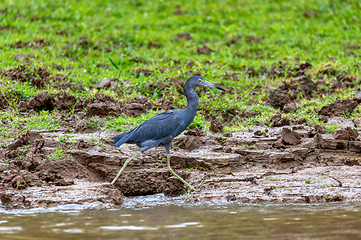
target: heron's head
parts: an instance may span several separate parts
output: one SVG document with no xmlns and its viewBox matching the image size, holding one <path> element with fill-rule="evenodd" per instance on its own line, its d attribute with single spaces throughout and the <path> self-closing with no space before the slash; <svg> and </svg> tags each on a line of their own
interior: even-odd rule
<svg viewBox="0 0 361 240">
<path fill-rule="evenodd" d="M 226 90 L 222 88 L 205 80 L 205 79 L 197 75 L 194 75 L 188 79 L 187 82 L 187 83 L 191 84 L 192 87 L 201 86 L 207 86 L 213 88 L 219 89 L 220 90 L 224 91 Z"/>
</svg>

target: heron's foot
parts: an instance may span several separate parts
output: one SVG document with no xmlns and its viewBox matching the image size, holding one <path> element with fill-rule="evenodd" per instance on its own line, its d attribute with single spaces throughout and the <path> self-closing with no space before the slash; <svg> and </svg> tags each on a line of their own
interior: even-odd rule
<svg viewBox="0 0 361 240">
<path fill-rule="evenodd" d="M 198 191 L 200 190 L 196 188 L 199 186 L 196 186 L 194 187 L 182 179 L 178 179 L 181 180 L 189 189 L 188 193 L 190 193 L 192 191 Z"/>
<path fill-rule="evenodd" d="M 189 188 L 189 191 L 188 189 L 187 194 L 190 194 L 191 191 L 193 191 L 197 192 L 201 190 L 199 188 L 203 185 L 205 181 L 203 180 L 202 179 L 201 183 L 195 186 L 188 185 L 186 184 Z"/>
</svg>

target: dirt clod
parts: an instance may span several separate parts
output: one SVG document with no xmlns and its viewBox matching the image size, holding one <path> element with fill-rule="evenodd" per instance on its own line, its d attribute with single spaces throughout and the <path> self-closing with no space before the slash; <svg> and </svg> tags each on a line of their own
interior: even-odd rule
<svg viewBox="0 0 361 240">
<path fill-rule="evenodd" d="M 237 36 L 233 38 L 232 38 L 226 42 L 226 45 L 229 46 L 235 44 L 240 41 L 241 41 L 242 37 L 241 36 Z"/>
<path fill-rule="evenodd" d="M 108 78 L 103 78 L 97 86 L 96 88 L 99 89 L 106 88 L 111 86 L 111 80 Z"/>
<path fill-rule="evenodd" d="M 361 103 L 361 90 L 358 90 L 355 95 L 354 97 L 354 101 L 355 100 L 359 103 Z"/>
<path fill-rule="evenodd" d="M 36 95 L 30 100 L 31 101 L 25 102 L 26 101 L 21 102 L 20 109 L 23 111 L 33 110 L 38 111 L 43 110 L 52 111 L 54 108 L 55 102 L 53 98 L 53 97 L 46 93 L 40 93 Z"/>
<path fill-rule="evenodd" d="M 184 135 L 197 136 L 205 136 L 205 134 L 200 128 L 196 127 L 197 128 L 186 130 L 184 133 Z"/>
<path fill-rule="evenodd" d="M 270 103 L 272 107 L 279 109 L 283 109 L 285 105 L 289 103 L 291 100 L 287 92 L 283 91 L 274 91 L 270 94 L 269 99 L 270 97 Z"/>
<path fill-rule="evenodd" d="M 186 32 L 181 33 L 177 34 L 177 38 L 175 39 L 180 40 L 184 39 L 186 40 L 190 40 L 194 39 L 192 38 L 190 33 Z"/>
<path fill-rule="evenodd" d="M 143 69 L 137 69 L 136 72 L 136 76 L 138 79 L 141 75 L 141 74 L 145 76 L 146 77 L 150 76 L 153 72 L 153 70 Z"/>
<path fill-rule="evenodd" d="M 77 99 L 72 94 L 68 93 L 64 93 L 60 94 L 57 101 L 56 102 L 56 109 L 61 110 L 72 110 L 75 106 L 77 102 Z"/>
<path fill-rule="evenodd" d="M 8 145 L 8 150 L 14 150 L 25 145 L 28 145 L 32 143 L 37 140 L 41 140 L 42 138 L 42 137 L 38 131 L 28 131 L 28 132 L 24 134 L 19 136 L 16 140 Z"/>
<path fill-rule="evenodd" d="M 272 125 L 272 127 L 279 127 L 286 126 L 290 125 L 290 119 L 286 117 L 282 117 L 282 114 L 277 114 L 275 115 L 270 118 L 270 122 Z"/>
<path fill-rule="evenodd" d="M 206 54 L 211 52 L 212 51 L 208 46 L 204 45 L 203 47 L 197 47 L 197 52 L 200 54 Z"/>
<path fill-rule="evenodd" d="M 210 130 L 216 132 L 222 132 L 223 130 L 223 123 L 216 119 L 212 119 L 211 122 Z"/>
<path fill-rule="evenodd" d="M 328 116 L 326 117 L 338 116 L 343 113 L 351 112 L 358 106 L 358 102 L 354 100 L 348 99 L 344 100 L 336 100 L 336 101 L 321 108 L 318 113 L 321 115 Z"/>
<path fill-rule="evenodd" d="M 299 134 L 298 133 L 287 128 L 283 128 L 281 134 L 282 140 L 284 144 L 295 145 L 299 144 L 301 142 L 301 138 Z"/>
<path fill-rule="evenodd" d="M 284 104 L 283 111 L 286 113 L 288 113 L 292 111 L 296 111 L 297 109 L 296 105 L 293 103 L 289 103 L 285 105 Z"/>
<path fill-rule="evenodd" d="M 355 141 L 356 139 L 359 135 L 358 131 L 354 128 L 348 127 L 346 128 L 337 130 L 336 135 L 336 139 L 344 140 Z"/>
<path fill-rule="evenodd" d="M 8 104 L 8 103 L 5 97 L 0 93 L 0 109 L 4 109 Z"/>
<path fill-rule="evenodd" d="M 87 106 L 86 112 L 87 116 L 121 116 L 119 115 L 123 112 L 122 111 L 121 105 L 113 102 L 101 102 L 97 103 L 92 103 L 88 105 Z"/>
<path fill-rule="evenodd" d="M 152 43 L 154 42 L 149 42 L 147 46 L 148 49 L 158 49 L 162 46 L 160 44 Z"/>
</svg>

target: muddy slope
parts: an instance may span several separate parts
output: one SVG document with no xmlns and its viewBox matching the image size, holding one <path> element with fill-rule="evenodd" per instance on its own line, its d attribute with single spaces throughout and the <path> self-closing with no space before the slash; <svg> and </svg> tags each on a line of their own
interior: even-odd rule
<svg viewBox="0 0 361 240">
<path fill-rule="evenodd" d="M 301 203 L 357 200 L 361 200 L 361 156 L 361 144 L 359 133 L 356 128 L 360 121 L 352 122 L 353 126 L 344 126 L 334 135 L 324 133 L 323 127 L 317 126 L 312 128 L 299 125 L 276 127 L 256 127 L 252 132 L 242 132 L 213 135 L 211 132 L 205 133 L 199 130 L 189 130 L 174 140 L 171 152 L 171 163 L 174 170 L 187 181 L 193 185 L 198 185 L 203 182 L 200 191 L 189 194 L 185 201 L 189 202 L 210 201 L 235 201 L 255 203 Z M 64 132 L 60 130 L 49 132 L 30 131 L 13 140 L 11 144 L 2 147 L 0 165 L 0 197 L 2 204 L 10 208 L 48 207 L 70 203 L 101 203 L 105 206 L 120 205 L 124 196 L 146 195 L 160 193 L 171 196 L 183 195 L 188 189 L 177 179 L 167 171 L 164 148 L 152 149 L 134 159 L 129 165 L 114 186 L 109 184 L 127 158 L 136 153 L 138 149 L 130 145 L 124 145 L 119 148 L 114 148 L 106 134 L 99 132 L 74 134 L 69 142 L 64 142 Z"/>
</svg>

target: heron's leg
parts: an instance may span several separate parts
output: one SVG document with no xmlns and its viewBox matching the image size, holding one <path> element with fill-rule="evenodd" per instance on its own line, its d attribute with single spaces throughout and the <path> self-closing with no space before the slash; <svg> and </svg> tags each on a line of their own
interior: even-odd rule
<svg viewBox="0 0 361 240">
<path fill-rule="evenodd" d="M 199 191 L 197 190 L 183 179 L 172 170 L 170 164 L 170 156 L 171 155 L 167 154 L 167 167 L 169 172 L 171 173 L 176 177 L 187 186 L 192 190 L 195 191 Z"/>
<path fill-rule="evenodd" d="M 121 174 L 122 172 L 131 160 L 132 160 L 142 152 L 140 152 L 131 157 L 126 160 L 126 161 L 120 170 L 117 175 L 111 183 L 112 184 L 114 184 Z"/>
</svg>

